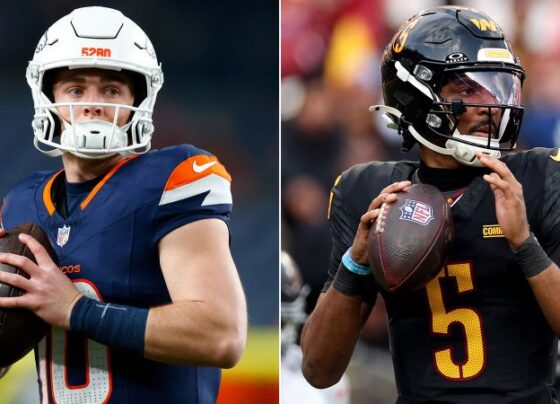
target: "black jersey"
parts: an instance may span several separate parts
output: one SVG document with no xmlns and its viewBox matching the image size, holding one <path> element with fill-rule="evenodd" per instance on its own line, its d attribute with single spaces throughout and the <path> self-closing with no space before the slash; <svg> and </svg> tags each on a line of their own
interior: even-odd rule
<svg viewBox="0 0 560 404">
<path fill-rule="evenodd" d="M 538 304 L 503 235 L 497 221 L 493 193 L 481 176 L 474 178 L 463 195 L 452 207 L 455 224 L 455 236 L 449 261 L 438 276 L 425 287 L 415 292 L 392 294 L 379 289 L 371 276 L 367 279 L 371 286 L 364 300 L 373 303 L 378 291 L 382 293 L 387 307 L 391 347 L 400 403 L 555 403 L 551 386 L 555 368 L 557 339 L 545 319 Z M 419 164 L 410 162 L 388 163 L 373 162 L 352 167 L 338 178 L 333 188 L 329 213 L 333 247 L 328 279 L 324 291 L 331 285 L 342 255 L 352 243 L 361 216 L 381 190 L 392 182 L 418 178 L 414 174 Z M 552 260 L 560 265 L 560 152 L 556 149 L 536 149 L 509 155 L 502 158 L 522 186 L 531 229 Z"/>
</svg>

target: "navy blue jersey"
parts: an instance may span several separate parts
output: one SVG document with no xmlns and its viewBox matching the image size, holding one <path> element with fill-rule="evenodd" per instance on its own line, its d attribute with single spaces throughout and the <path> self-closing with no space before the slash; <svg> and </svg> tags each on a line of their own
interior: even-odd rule
<svg viewBox="0 0 560 404">
<path fill-rule="evenodd" d="M 229 175 L 215 157 L 189 144 L 151 152 L 123 160 L 101 179 L 81 204 L 66 217 L 57 206 L 56 190 L 65 177 L 62 171 L 38 173 L 20 182 L 6 197 L 2 213 L 2 225 L 7 230 L 25 222 L 35 222 L 45 230 L 56 251 L 61 269 L 72 279 L 78 289 L 87 296 L 98 300 L 143 308 L 167 304 L 171 302 L 158 260 L 158 241 L 174 229 L 199 219 L 218 218 L 228 222 L 232 204 Z M 215 403 L 220 380 L 220 369 L 214 368 L 163 364 L 117 350 L 57 328 L 52 328 L 36 349 L 42 403 Z"/>
<path fill-rule="evenodd" d="M 372 276 L 365 279 L 370 285 L 364 301 L 373 303 L 378 292 L 383 294 L 388 314 L 390 340 L 400 403 L 554 403 L 552 384 L 556 359 L 556 337 L 547 322 L 498 224 L 493 193 L 482 177 L 476 176 L 452 208 L 455 225 L 455 236 L 449 260 L 438 276 L 418 291 L 392 294 L 379 289 Z M 360 219 L 375 196 L 390 183 L 407 179 L 415 180 L 418 163 L 382 163 L 374 162 L 353 167 L 342 174 L 333 188 L 330 216 L 333 247 L 329 276 L 325 289 L 331 284 L 342 255 L 352 243 Z M 560 265 L 560 154 L 558 150 L 537 149 L 508 155 L 502 159 L 522 185 L 530 227 L 550 257 Z"/>
</svg>

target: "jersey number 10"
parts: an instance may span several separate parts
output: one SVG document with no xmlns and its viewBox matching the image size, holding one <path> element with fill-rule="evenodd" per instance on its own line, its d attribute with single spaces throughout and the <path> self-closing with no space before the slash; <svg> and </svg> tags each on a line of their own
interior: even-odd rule
<svg viewBox="0 0 560 404">
<path fill-rule="evenodd" d="M 81 341 L 72 351 L 71 356 L 82 356 L 83 369 L 77 370 L 85 376 L 84 383 L 77 385 L 71 384 L 69 378 L 70 369 L 67 365 L 69 350 L 68 333 L 61 329 L 53 328 L 50 335 L 43 339 L 38 346 L 38 354 L 40 358 L 39 375 L 41 382 L 42 403 L 49 403 L 49 385 L 53 403 L 71 403 L 82 404 L 107 402 L 111 394 L 112 384 L 109 360 L 109 352 L 106 346 L 89 339 L 78 337 Z M 95 287 L 91 282 L 83 280 L 74 280 L 76 288 L 86 296 L 93 299 L 102 300 L 101 296 Z"/>
</svg>

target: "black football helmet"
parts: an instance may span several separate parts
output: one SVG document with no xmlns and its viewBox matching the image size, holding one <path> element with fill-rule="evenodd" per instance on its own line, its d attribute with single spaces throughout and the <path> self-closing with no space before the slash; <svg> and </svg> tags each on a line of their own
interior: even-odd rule
<svg viewBox="0 0 560 404">
<path fill-rule="evenodd" d="M 450 155 L 463 164 L 478 166 L 482 165 L 474 155 L 477 150 L 496 157 L 500 157 L 500 151 L 514 150 L 524 111 L 521 105 L 521 89 L 525 73 L 500 27 L 487 15 L 470 8 L 449 6 L 431 8 L 422 11 L 403 24 L 384 51 L 381 70 L 383 91 L 385 105 L 371 106 L 370 110 L 384 112 L 389 119 L 389 126 L 398 129 L 403 136 L 403 149 L 408 150 L 417 142 L 441 154 Z M 474 120 L 465 118 L 474 111 L 477 116 Z"/>
<path fill-rule="evenodd" d="M 290 255 L 286 252 L 282 250 L 281 257 L 281 323 L 282 327 L 281 332 L 281 341 L 283 347 L 290 344 L 296 343 L 299 331 L 299 327 L 304 323 L 307 317 L 305 312 L 306 298 L 310 288 L 304 284 L 298 267 Z"/>
</svg>

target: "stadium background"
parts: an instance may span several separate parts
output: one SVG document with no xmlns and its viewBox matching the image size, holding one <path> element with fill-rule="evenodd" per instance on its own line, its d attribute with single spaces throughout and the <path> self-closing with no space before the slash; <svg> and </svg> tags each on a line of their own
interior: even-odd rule
<svg viewBox="0 0 560 404">
<path fill-rule="evenodd" d="M 485 12 L 498 23 L 508 35 L 527 72 L 523 98 L 526 111 L 517 148 L 560 146 L 560 2 L 553 0 L 454 1 L 432 0 L 283 0 L 281 7 L 281 201 L 282 248 L 291 253 L 301 269 L 306 282 L 311 286 L 307 310 L 311 311 L 325 279 L 330 253 L 330 237 L 326 220 L 329 191 L 335 178 L 345 169 L 355 164 L 375 160 L 417 159 L 417 148 L 407 154 L 400 153 L 401 139 L 396 132 L 385 128 L 379 115 L 374 117 L 368 110 L 368 106 L 381 103 L 379 64 L 384 47 L 398 27 L 419 10 L 438 5 L 459 5 L 473 7 Z M 386 319 L 383 303 L 380 299 L 363 331 L 348 371 L 351 385 L 352 403 L 393 403 L 395 395 L 394 380 L 386 333 Z"/>
<path fill-rule="evenodd" d="M 31 94 L 25 79 L 25 69 L 43 32 L 59 18 L 77 7 L 95 5 L 117 8 L 141 26 L 152 40 L 165 74 L 165 83 L 156 103 L 154 147 L 183 143 L 192 143 L 217 154 L 233 177 L 234 208 L 231 225 L 233 254 L 248 300 L 250 328 L 247 350 L 236 369 L 224 371 L 224 382 L 219 402 L 274 402 L 277 398 L 278 354 L 278 45 L 278 3 L 265 1 L 217 2 L 168 0 L 122 1 L 19 0 L 2 2 L 0 9 L 0 89 L 0 110 L 2 114 L 0 121 L 0 195 L 5 195 L 17 180 L 35 171 L 60 167 L 60 161 L 43 156 L 33 148 L 31 124 L 33 109 Z M 17 364 L 0 383 L 0 404 L 32 403 L 36 393 L 33 357 L 29 356 Z"/>
</svg>

